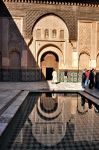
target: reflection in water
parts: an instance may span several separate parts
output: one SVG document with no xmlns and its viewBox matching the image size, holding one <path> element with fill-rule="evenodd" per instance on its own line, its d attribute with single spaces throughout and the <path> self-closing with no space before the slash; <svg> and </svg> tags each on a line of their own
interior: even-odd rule
<svg viewBox="0 0 99 150">
<path fill-rule="evenodd" d="M 99 105 L 95 105 L 94 109 L 96 113 L 99 113 Z"/>
<path fill-rule="evenodd" d="M 38 101 L 33 110 L 29 116 L 30 121 L 31 119 L 32 125 L 32 131 L 33 135 L 39 143 L 41 143 L 48 146 L 54 145 L 60 142 L 63 137 L 65 136 L 66 130 L 66 125 L 69 120 L 69 117 L 65 117 L 65 113 L 69 115 L 68 110 L 65 111 L 65 105 L 68 105 L 68 100 L 66 101 L 63 100 L 66 98 L 60 95 L 53 94 L 48 96 L 48 94 L 42 94 L 42 95 L 38 100 Z M 39 134 L 37 134 L 34 132 L 39 129 L 36 128 L 39 128 L 40 131 Z"/>
<path fill-rule="evenodd" d="M 28 118 L 25 123 L 23 128 L 21 130 L 15 141 L 16 144 L 16 141 L 18 145 L 19 142 L 22 144 L 26 143 L 26 139 L 27 134 L 26 134 L 28 130 L 30 131 L 29 138 L 27 143 L 31 141 L 34 146 L 33 140 L 37 145 L 37 143 L 42 145 L 43 146 L 47 146 L 49 147 L 65 143 L 67 144 L 65 146 L 69 144 L 74 144 L 75 147 L 75 143 L 86 141 L 89 142 L 91 141 L 91 145 L 93 141 L 99 141 L 99 108 L 98 106 L 93 104 L 82 96 L 72 95 L 67 94 L 66 96 L 63 94 L 55 94 L 50 95 L 43 93 L 38 99 L 36 104 L 29 115 Z M 22 138 L 22 134 L 23 132 L 23 136 Z"/>
<path fill-rule="evenodd" d="M 82 96 L 80 97 L 78 97 L 77 105 L 77 109 L 78 113 L 83 114 L 87 112 L 88 110 L 88 103 L 84 97 Z"/>
</svg>

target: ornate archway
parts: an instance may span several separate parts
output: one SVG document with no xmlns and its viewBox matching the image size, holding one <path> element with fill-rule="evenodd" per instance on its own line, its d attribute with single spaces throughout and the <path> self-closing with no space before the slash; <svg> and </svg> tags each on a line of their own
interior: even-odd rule
<svg viewBox="0 0 99 150">
<path fill-rule="evenodd" d="M 46 78 L 44 79 L 48 80 L 52 80 L 52 74 L 53 70 L 56 70 L 58 73 L 58 69 L 59 59 L 56 53 L 49 51 L 47 52 L 46 52 L 42 55 L 40 63 L 41 69 L 42 67 L 42 72 L 44 76 L 43 75 L 42 79 Z"/>
</svg>

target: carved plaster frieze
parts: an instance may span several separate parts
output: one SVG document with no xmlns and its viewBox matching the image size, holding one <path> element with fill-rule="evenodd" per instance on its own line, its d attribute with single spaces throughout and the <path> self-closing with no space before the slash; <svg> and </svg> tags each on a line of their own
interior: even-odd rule
<svg viewBox="0 0 99 150">
<path fill-rule="evenodd" d="M 32 11 L 27 11 L 26 14 L 25 23 L 24 21 L 25 27 L 24 31 L 25 35 L 25 38 L 27 38 L 31 39 L 32 37 L 32 35 L 33 29 L 35 25 L 40 19 L 41 18 L 47 15 L 48 15 L 52 14 L 57 16 L 61 18 L 65 23 L 68 29 L 69 33 L 69 40 L 77 40 L 77 20 L 76 15 L 75 17 L 72 11 L 67 14 L 66 12 L 57 12 L 57 13 L 54 11 L 42 10 L 44 11 L 34 11 L 30 10 Z"/>
</svg>

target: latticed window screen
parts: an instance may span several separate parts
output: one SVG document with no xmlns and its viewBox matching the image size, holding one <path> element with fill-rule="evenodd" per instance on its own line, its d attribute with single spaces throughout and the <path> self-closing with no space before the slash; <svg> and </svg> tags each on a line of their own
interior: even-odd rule
<svg viewBox="0 0 99 150">
<path fill-rule="evenodd" d="M 41 36 L 41 29 L 37 29 L 36 32 L 36 38 L 40 38 Z"/>
<path fill-rule="evenodd" d="M 48 38 L 49 36 L 49 30 L 47 29 L 45 29 L 45 38 Z"/>
<path fill-rule="evenodd" d="M 57 33 L 56 29 L 53 29 L 52 32 L 52 37 L 55 38 Z"/>
<path fill-rule="evenodd" d="M 60 38 L 63 39 L 64 39 L 64 30 L 60 30 Z"/>
</svg>

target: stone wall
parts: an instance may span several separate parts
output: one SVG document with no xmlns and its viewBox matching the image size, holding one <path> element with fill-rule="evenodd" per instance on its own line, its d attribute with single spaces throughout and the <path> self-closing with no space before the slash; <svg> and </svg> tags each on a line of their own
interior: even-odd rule
<svg viewBox="0 0 99 150">
<path fill-rule="evenodd" d="M 97 66 L 99 69 L 99 59 L 98 36 L 98 32 L 99 10 L 98 5 L 86 5 L 63 3 L 40 3 L 32 2 L 34 3 L 29 3 L 25 1 L 5 1 L 5 6 L 9 13 L 9 17 L 3 17 L 3 23 L 2 21 L 3 26 L 2 31 L 2 52 L 0 52 L 0 57 L 2 53 L 2 62 L 0 62 L 0 66 L 2 65 L 2 79 L 5 81 L 31 81 L 40 80 L 43 75 L 41 71 L 40 63 L 38 63 L 38 58 L 37 58 L 39 51 L 47 48 L 46 45 L 50 46 L 54 45 L 53 50 L 60 56 L 59 61 L 62 59 L 61 64 L 59 70 L 59 80 L 64 82 L 64 76 L 65 70 L 68 70 L 68 81 L 71 82 L 81 81 L 81 74 L 78 78 L 78 70 L 82 70 L 85 66 L 88 68 Z M 51 15 L 59 18 L 59 21 L 62 20 L 66 26 L 68 30 L 69 34 L 67 41 L 56 40 L 56 41 L 51 40 L 51 39 L 47 41 L 44 39 L 39 40 L 34 38 L 33 32 L 36 25 L 41 19 L 47 16 L 51 16 Z M 59 50 L 62 52 L 57 52 L 59 47 Z M 39 46 L 42 46 L 40 50 Z M 85 62 L 85 65 L 81 65 Z M 1 73 L 0 76 L 1 79 Z"/>
</svg>

